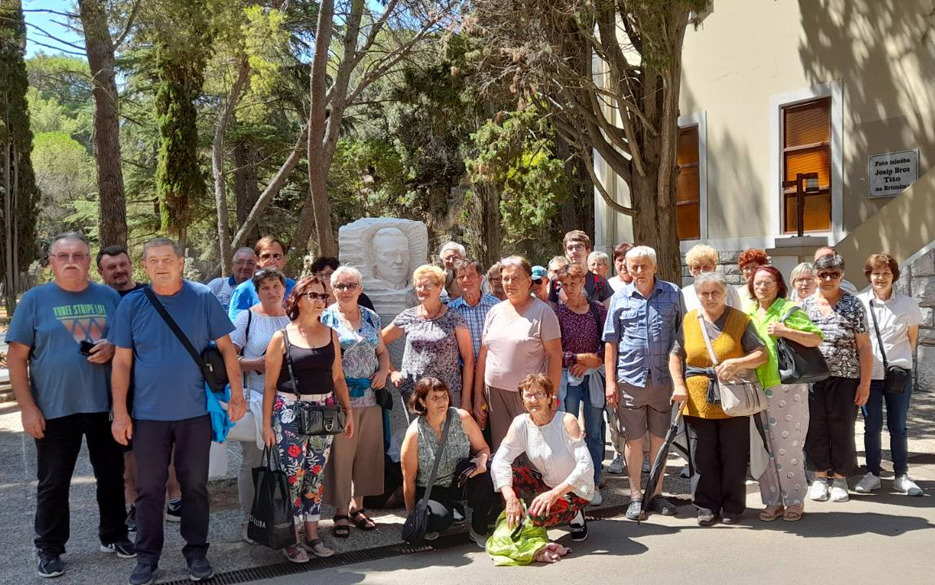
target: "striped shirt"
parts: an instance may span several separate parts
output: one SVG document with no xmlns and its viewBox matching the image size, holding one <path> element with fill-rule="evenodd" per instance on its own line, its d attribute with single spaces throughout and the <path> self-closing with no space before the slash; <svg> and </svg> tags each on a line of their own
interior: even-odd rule
<svg viewBox="0 0 935 585">
<path fill-rule="evenodd" d="M 472 306 L 465 301 L 463 296 L 449 302 L 449 308 L 454 310 L 461 314 L 467 323 L 471 338 L 474 355 L 476 360 L 480 350 L 484 325 L 487 314 L 490 309 L 501 301 L 496 297 L 490 294 L 483 293 L 476 305 Z"/>
</svg>

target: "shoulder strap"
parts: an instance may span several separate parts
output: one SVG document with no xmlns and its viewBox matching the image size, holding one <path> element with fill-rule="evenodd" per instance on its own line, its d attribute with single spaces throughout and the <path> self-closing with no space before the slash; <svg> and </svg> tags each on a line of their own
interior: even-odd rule
<svg viewBox="0 0 935 585">
<path fill-rule="evenodd" d="M 778 322 L 783 323 L 793 314 L 798 310 L 800 310 L 800 307 L 793 303 L 789 303 L 793 305 Z"/>
<path fill-rule="evenodd" d="M 244 341 L 244 345 L 241 349 L 240 354 L 241 356 L 245 352 L 246 346 L 249 341 L 249 336 L 250 328 L 252 320 L 252 310 L 247 308 L 247 314 L 248 314 L 246 326 L 245 331 Z"/>
<path fill-rule="evenodd" d="M 874 305 L 871 291 L 871 297 L 869 301 L 869 309 L 881 354 L 884 368 L 884 372 L 888 369 L 888 365 L 882 338 L 875 313 L 873 309 Z"/>
<path fill-rule="evenodd" d="M 712 362 L 712 366 L 717 366 L 719 362 L 713 349 L 711 341 L 709 337 L 705 322 L 700 310 L 697 311 L 697 316 L 702 335 L 710 357 Z"/>
<path fill-rule="evenodd" d="M 436 453 L 429 479 L 422 501 L 423 508 L 427 505 L 432 491 L 434 482 L 436 478 L 438 469 L 447 441 L 451 424 L 452 416 L 458 416 L 456 409 L 449 408 L 447 413 L 446 420 Z M 455 410 L 454 414 L 451 410 Z"/>
<path fill-rule="evenodd" d="M 597 334 L 599 339 L 602 345 L 603 325 L 600 320 L 599 312 L 596 306 L 597 302 L 593 301 L 589 301 L 589 310 L 595 322 Z"/>
<path fill-rule="evenodd" d="M 293 372 L 291 351 L 292 347 L 288 335 L 287 330 L 285 327 L 281 330 L 283 335 L 285 360 L 288 374 L 293 387 L 294 393 L 297 401 L 301 399 L 296 379 Z"/>
<path fill-rule="evenodd" d="M 195 349 L 190 341 L 171 316 L 163 305 L 158 299 L 150 287 L 146 286 L 143 290 L 146 297 L 159 314 L 164 321 L 169 327 L 173 333 L 182 344 L 200 369 L 204 370 L 206 366 L 200 355 Z"/>
</svg>

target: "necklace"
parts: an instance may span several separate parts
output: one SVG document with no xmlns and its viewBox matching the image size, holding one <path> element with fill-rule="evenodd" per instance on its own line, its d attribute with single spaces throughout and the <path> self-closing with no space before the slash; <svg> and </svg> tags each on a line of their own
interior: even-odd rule
<svg viewBox="0 0 935 585">
<path fill-rule="evenodd" d="M 420 305 L 419 311 L 420 315 L 425 319 L 432 320 L 438 317 L 444 309 L 444 304 L 440 304 L 440 306 L 434 312 L 430 313 L 425 307 L 425 305 Z"/>
</svg>

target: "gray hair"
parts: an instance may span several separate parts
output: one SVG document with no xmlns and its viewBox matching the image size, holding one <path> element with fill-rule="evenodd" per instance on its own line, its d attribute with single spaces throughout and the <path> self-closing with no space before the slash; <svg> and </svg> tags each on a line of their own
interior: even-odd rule
<svg viewBox="0 0 935 585">
<path fill-rule="evenodd" d="M 717 284 L 725 294 L 727 290 L 727 284 L 725 276 L 716 270 L 712 272 L 706 272 L 698 274 L 694 279 L 693 284 L 696 291 L 698 290 L 701 285 L 713 283 Z"/>
<path fill-rule="evenodd" d="M 817 259 L 814 264 L 814 268 L 816 272 L 821 270 L 828 269 L 838 270 L 843 273 L 845 269 L 845 261 L 839 254 L 828 254 Z"/>
<path fill-rule="evenodd" d="M 587 260 L 589 264 L 592 261 L 597 261 L 602 263 L 609 267 L 610 265 L 610 261 L 609 257 L 605 252 L 599 251 L 594 251 L 589 254 Z"/>
<path fill-rule="evenodd" d="M 510 267 L 518 267 L 522 269 L 527 276 L 532 277 L 532 267 L 528 260 L 522 256 L 518 255 L 512 255 L 504 258 L 500 260 L 501 270 Z"/>
<path fill-rule="evenodd" d="M 793 284 L 799 278 L 808 274 L 815 275 L 815 268 L 813 264 L 809 262 L 802 262 L 793 268 L 790 275 L 790 283 Z"/>
<path fill-rule="evenodd" d="M 157 247 L 171 246 L 176 256 L 180 258 L 183 257 L 182 251 L 177 242 L 169 238 L 162 237 L 158 237 L 148 241 L 144 246 L 143 253 L 143 259 L 145 260 L 150 249 Z"/>
<path fill-rule="evenodd" d="M 630 249 L 626 254 L 625 258 L 627 259 L 648 258 L 654 266 L 657 265 L 657 257 L 656 252 L 652 247 L 642 245 L 640 246 L 636 246 Z"/>
<path fill-rule="evenodd" d="M 235 257 L 239 254 L 243 254 L 244 253 L 250 256 L 255 257 L 256 253 L 253 248 L 245 246 L 237 249 L 232 255 L 232 258 Z"/>
<path fill-rule="evenodd" d="M 552 257 L 548 263 L 548 270 L 555 271 L 559 270 L 561 266 L 562 267 L 567 267 L 569 263 L 568 259 L 564 256 L 559 256 L 557 255 Z"/>
<path fill-rule="evenodd" d="M 483 266 L 478 260 L 474 259 L 465 259 L 457 261 L 454 265 L 454 273 L 456 276 L 461 269 L 469 266 L 473 266 L 478 276 L 484 276 L 484 271 Z"/>
<path fill-rule="evenodd" d="M 362 275 L 359 270 L 352 266 L 347 265 L 343 265 L 336 268 L 330 277 L 330 284 L 332 288 L 334 288 L 339 278 L 349 275 L 353 277 L 362 288 Z"/>
<path fill-rule="evenodd" d="M 466 251 L 465 247 L 461 244 L 457 242 L 453 241 L 449 241 L 442 246 L 439 251 L 439 257 L 446 251 L 450 249 L 453 249 L 458 251 L 461 257 L 466 257 Z"/>
<path fill-rule="evenodd" d="M 88 239 L 81 233 L 74 231 L 69 231 L 57 234 L 51 238 L 49 246 L 50 251 L 58 241 L 66 240 L 79 241 L 85 245 L 90 253 L 90 247 Z"/>
</svg>

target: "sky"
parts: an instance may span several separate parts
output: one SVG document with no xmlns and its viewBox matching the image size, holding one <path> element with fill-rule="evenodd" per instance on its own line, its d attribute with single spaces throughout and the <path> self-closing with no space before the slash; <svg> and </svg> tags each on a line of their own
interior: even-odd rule
<svg viewBox="0 0 935 585">
<path fill-rule="evenodd" d="M 67 42 L 81 47 L 83 39 L 81 35 L 59 23 L 67 22 L 66 18 L 62 16 L 45 12 L 30 12 L 37 10 L 52 10 L 60 12 L 76 12 L 77 8 L 72 0 L 23 0 L 24 15 L 27 25 L 27 44 L 26 53 L 28 58 L 40 52 L 51 54 L 60 53 L 66 51 L 81 53 L 79 49 L 57 42 L 44 36 L 43 31 Z M 58 50 L 44 46 L 37 43 L 58 47 Z"/>
</svg>

